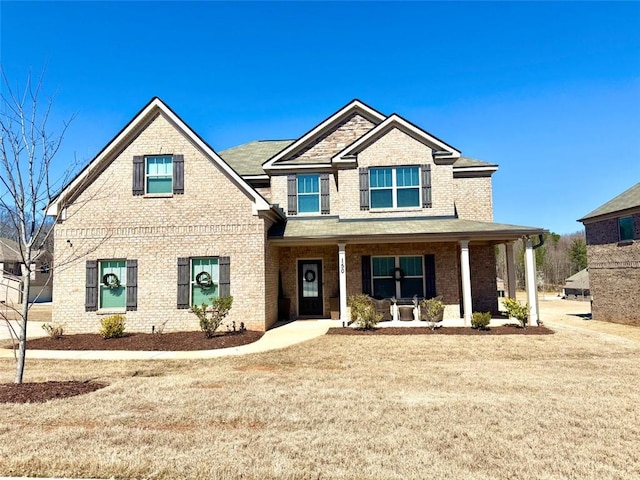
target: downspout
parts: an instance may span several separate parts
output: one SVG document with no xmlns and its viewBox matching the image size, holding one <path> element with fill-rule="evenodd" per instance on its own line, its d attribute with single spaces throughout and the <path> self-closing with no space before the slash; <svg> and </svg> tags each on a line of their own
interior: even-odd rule
<svg viewBox="0 0 640 480">
<path fill-rule="evenodd" d="M 538 237 L 539 243 L 535 245 L 532 245 L 533 250 L 535 250 L 543 246 L 545 242 L 544 241 L 544 236 L 543 234 L 539 234 Z"/>
</svg>

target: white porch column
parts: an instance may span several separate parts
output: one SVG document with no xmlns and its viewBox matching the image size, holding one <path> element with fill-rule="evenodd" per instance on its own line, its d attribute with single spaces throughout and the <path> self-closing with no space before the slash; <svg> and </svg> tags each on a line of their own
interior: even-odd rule
<svg viewBox="0 0 640 480">
<path fill-rule="evenodd" d="M 525 243 L 525 273 L 527 296 L 527 302 L 530 308 L 529 321 L 529 325 L 534 326 L 538 326 L 538 318 L 537 283 L 535 256 L 532 239 L 527 237 L 523 240 Z"/>
<path fill-rule="evenodd" d="M 347 322 L 350 320 L 347 316 L 347 292 L 346 269 L 346 243 L 339 243 L 338 246 L 339 251 L 338 256 L 339 282 L 339 292 L 340 296 L 339 300 L 340 304 L 340 320 L 343 322 Z"/>
<path fill-rule="evenodd" d="M 470 267 L 469 244 L 469 240 L 461 240 L 460 243 L 461 250 L 460 259 L 461 266 L 462 288 L 464 322 L 465 326 L 471 326 L 472 308 L 471 283 L 470 274 Z"/>
<path fill-rule="evenodd" d="M 507 273 L 508 292 L 507 294 L 508 298 L 516 298 L 516 272 L 515 265 L 514 246 L 514 242 L 507 242 L 505 245 L 505 250 Z"/>
</svg>

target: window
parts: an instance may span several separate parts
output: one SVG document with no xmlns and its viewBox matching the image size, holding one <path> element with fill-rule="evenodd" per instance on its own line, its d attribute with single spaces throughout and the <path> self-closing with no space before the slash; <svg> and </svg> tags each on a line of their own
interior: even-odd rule
<svg viewBox="0 0 640 480">
<path fill-rule="evenodd" d="M 172 156 L 147 156 L 145 159 L 145 192 L 149 194 L 168 193 L 173 193 L 173 160 Z"/>
<path fill-rule="evenodd" d="M 104 260 L 99 262 L 99 309 L 125 309 L 126 305 L 126 260 Z"/>
<path fill-rule="evenodd" d="M 389 208 L 420 207 L 420 171 L 418 166 L 412 167 L 374 168 L 369 169 L 370 197 L 370 202 L 371 208 Z"/>
<path fill-rule="evenodd" d="M 372 257 L 372 266 L 373 296 L 377 298 L 389 298 L 393 296 L 400 298 L 411 298 L 415 295 L 422 297 L 424 296 L 424 281 L 423 256 L 396 256 L 394 257 Z"/>
<path fill-rule="evenodd" d="M 626 241 L 634 239 L 634 224 L 633 217 L 629 216 L 630 217 L 623 217 L 618 219 L 619 231 L 619 237 L 620 241 Z"/>
<path fill-rule="evenodd" d="M 191 305 L 200 305 L 203 303 L 211 304 L 211 298 L 219 297 L 219 262 L 217 257 L 207 257 L 205 258 L 195 258 L 191 259 Z"/>
<path fill-rule="evenodd" d="M 306 174 L 304 175 L 297 175 L 297 187 L 298 209 L 298 213 L 319 213 L 320 209 L 319 175 L 315 174 Z"/>
</svg>

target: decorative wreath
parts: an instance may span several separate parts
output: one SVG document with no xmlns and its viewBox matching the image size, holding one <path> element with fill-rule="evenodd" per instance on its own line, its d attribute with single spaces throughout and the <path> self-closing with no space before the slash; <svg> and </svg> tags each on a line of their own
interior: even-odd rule
<svg viewBox="0 0 640 480">
<path fill-rule="evenodd" d="M 103 276 L 102 280 L 104 285 L 109 288 L 111 289 L 115 289 L 120 287 L 121 285 L 120 281 L 117 275 L 113 273 L 108 273 Z"/>
<path fill-rule="evenodd" d="M 396 268 L 392 271 L 392 275 L 394 279 L 394 280 L 399 281 L 403 279 L 405 275 L 404 271 L 400 268 Z"/>
<path fill-rule="evenodd" d="M 212 284 L 212 279 L 211 275 L 207 272 L 206 271 L 202 271 L 196 275 L 196 282 L 198 286 L 203 287 L 210 287 Z"/>
<path fill-rule="evenodd" d="M 312 270 L 306 270 L 304 274 L 304 279 L 308 282 L 313 282 L 316 278 L 316 273 Z"/>
</svg>

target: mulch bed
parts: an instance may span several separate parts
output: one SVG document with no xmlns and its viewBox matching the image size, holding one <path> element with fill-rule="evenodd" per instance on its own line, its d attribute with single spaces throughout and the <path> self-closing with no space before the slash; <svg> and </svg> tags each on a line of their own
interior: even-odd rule
<svg viewBox="0 0 640 480">
<path fill-rule="evenodd" d="M 47 381 L 49 382 L 14 384 L 0 384 L 0 403 L 43 403 L 50 400 L 59 399 L 75 396 L 92 392 L 108 386 L 102 383 L 89 381 Z"/>
<path fill-rule="evenodd" d="M 121 338 L 105 339 L 97 334 L 83 334 L 65 335 L 58 339 L 47 337 L 27 340 L 27 350 L 124 350 L 147 351 L 185 351 L 208 350 L 240 346 L 254 342 L 263 336 L 263 332 L 246 330 L 242 332 L 219 332 L 212 338 L 206 338 L 203 332 L 199 331 L 165 333 L 161 334 L 143 333 L 130 333 Z"/>
<path fill-rule="evenodd" d="M 478 336 L 513 335 L 544 335 L 553 334 L 555 331 L 543 326 L 531 327 L 526 329 L 515 325 L 505 325 L 501 326 L 491 327 L 485 330 L 475 329 L 468 327 L 441 327 L 433 330 L 428 327 L 388 327 L 378 328 L 371 330 L 365 330 L 353 328 L 330 328 L 327 333 L 330 335 L 367 335 L 371 336 L 384 335 L 474 335 Z"/>
</svg>

